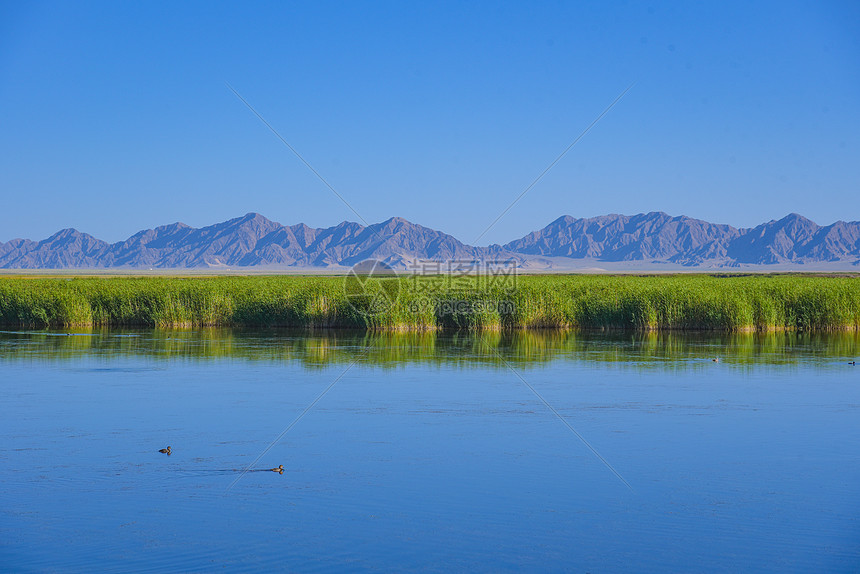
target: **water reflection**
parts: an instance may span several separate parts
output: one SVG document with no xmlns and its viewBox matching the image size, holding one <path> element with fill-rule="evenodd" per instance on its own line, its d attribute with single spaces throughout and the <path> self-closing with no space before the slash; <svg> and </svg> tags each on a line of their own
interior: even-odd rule
<svg viewBox="0 0 860 574">
<path fill-rule="evenodd" d="M 741 367 L 755 365 L 791 365 L 803 362 L 848 366 L 860 352 L 860 332 L 815 333 L 587 333 L 566 331 L 529 331 L 474 333 L 373 333 L 353 331 L 289 331 L 283 330 L 253 331 L 218 328 L 190 330 L 95 330 L 83 332 L 17 331 L 0 331 L 0 360 L 60 360 L 86 355 L 104 358 L 136 356 L 158 359 L 191 360 L 227 359 L 276 362 L 295 362 L 312 369 L 355 361 L 385 368 L 393 368 L 411 364 L 432 364 L 464 367 L 504 367 L 504 362 L 525 367 L 539 366 L 557 360 L 571 360 L 647 368 L 679 369 L 702 368 L 715 362 Z"/>
</svg>

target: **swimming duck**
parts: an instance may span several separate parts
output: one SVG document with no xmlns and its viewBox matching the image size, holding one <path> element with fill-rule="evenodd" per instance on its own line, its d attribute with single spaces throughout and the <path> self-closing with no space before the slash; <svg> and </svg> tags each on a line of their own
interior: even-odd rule
<svg viewBox="0 0 860 574">
<path fill-rule="evenodd" d="M 279 467 L 270 469 L 269 470 L 274 472 L 278 472 L 282 474 L 283 474 L 283 465 L 279 465 Z"/>
<path fill-rule="evenodd" d="M 167 448 L 160 449 L 158 452 L 163 453 L 170 455 L 171 453 L 171 447 L 169 446 L 167 446 Z"/>
<path fill-rule="evenodd" d="M 856 361 L 852 361 L 847 364 L 851 365 L 856 365 Z"/>
</svg>

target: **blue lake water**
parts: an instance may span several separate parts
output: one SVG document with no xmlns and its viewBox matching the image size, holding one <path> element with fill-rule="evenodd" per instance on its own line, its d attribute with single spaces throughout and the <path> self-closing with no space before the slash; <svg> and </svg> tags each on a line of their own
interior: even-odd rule
<svg viewBox="0 0 860 574">
<path fill-rule="evenodd" d="M 532 334 L 434 335 L 148 330 L 77 333 L 0 332 L 0 569 L 7 571 L 357 571 L 738 572 L 858 572 L 860 568 L 860 368 L 847 364 L 860 354 L 858 334 L 729 336 Z M 261 471 L 283 464 L 284 474 Z M 170 444 L 170 456 L 157 451 Z"/>
</svg>

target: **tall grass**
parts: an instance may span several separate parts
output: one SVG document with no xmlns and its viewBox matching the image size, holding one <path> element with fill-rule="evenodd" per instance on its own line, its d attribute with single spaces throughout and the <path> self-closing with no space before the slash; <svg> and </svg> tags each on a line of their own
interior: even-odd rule
<svg viewBox="0 0 860 574">
<path fill-rule="evenodd" d="M 32 328 L 98 326 L 133 326 L 166 327 L 213 326 L 336 328 L 397 331 L 449 329 L 509 330 L 513 329 L 560 328 L 623 330 L 814 331 L 860 329 L 860 279 L 845 277 L 680 275 L 676 276 L 520 276 L 508 290 L 498 287 L 416 289 L 416 279 L 401 278 L 399 293 L 392 305 L 374 306 L 378 292 L 371 290 L 363 297 L 347 296 L 342 277 L 312 277 L 278 276 L 181 278 L 175 277 L 130 277 L 72 278 L 0 277 L 0 325 Z"/>
</svg>

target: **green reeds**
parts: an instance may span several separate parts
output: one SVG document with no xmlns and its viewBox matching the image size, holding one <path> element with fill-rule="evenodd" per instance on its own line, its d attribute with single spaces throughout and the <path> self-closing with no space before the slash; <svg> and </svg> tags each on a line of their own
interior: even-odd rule
<svg viewBox="0 0 860 574">
<path fill-rule="evenodd" d="M 349 292 L 342 277 L 271 276 L 181 277 L 0 277 L 0 325 L 30 328 L 61 328 L 91 326 L 197 327 L 204 326 L 330 328 L 346 328 L 383 331 L 561 329 L 573 328 L 615 330 L 816 331 L 860 329 L 860 278 L 801 275 L 753 276 L 676 275 L 672 276 L 518 276 L 503 288 L 479 284 L 455 289 L 434 278 L 398 278 L 395 290 L 368 283 L 366 293 Z"/>
</svg>

